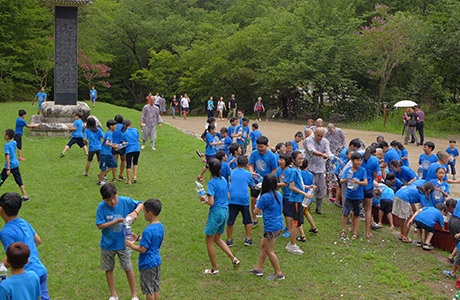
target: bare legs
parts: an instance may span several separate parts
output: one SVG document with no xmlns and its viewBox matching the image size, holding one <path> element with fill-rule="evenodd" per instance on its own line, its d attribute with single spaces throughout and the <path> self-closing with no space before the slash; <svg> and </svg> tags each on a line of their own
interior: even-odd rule
<svg viewBox="0 0 460 300">
<path fill-rule="evenodd" d="M 262 270 L 262 268 L 267 257 L 268 257 L 274 269 L 276 275 L 282 275 L 280 268 L 278 259 L 275 253 L 274 252 L 274 247 L 276 239 L 272 239 L 262 238 L 261 240 L 260 247 L 260 251 L 258 263 L 256 267 L 257 270 Z"/>
</svg>

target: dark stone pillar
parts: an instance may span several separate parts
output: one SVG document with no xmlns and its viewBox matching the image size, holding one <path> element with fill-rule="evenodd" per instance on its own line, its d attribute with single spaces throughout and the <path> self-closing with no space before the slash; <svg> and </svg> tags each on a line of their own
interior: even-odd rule
<svg viewBox="0 0 460 300">
<path fill-rule="evenodd" d="M 78 67 L 77 63 L 78 47 L 78 39 L 77 35 L 78 31 L 78 7 L 63 7 L 55 6 L 55 59 L 54 82 L 54 100 L 57 105 L 77 105 L 78 79 Z"/>
</svg>

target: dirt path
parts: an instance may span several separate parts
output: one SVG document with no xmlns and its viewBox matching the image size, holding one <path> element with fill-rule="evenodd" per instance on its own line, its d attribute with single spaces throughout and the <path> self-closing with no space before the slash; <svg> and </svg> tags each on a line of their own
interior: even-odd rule
<svg viewBox="0 0 460 300">
<path fill-rule="evenodd" d="M 284 142 L 292 140 L 297 131 L 303 131 L 305 125 L 293 124 L 273 121 L 267 122 L 263 121 L 259 123 L 259 129 L 263 134 L 269 138 L 269 142 L 272 147 L 279 142 Z M 174 119 L 170 116 L 164 116 L 164 121 L 169 124 L 189 134 L 199 137 L 205 129 L 206 117 L 190 117 L 186 120 L 179 118 Z M 386 133 L 371 131 L 362 131 L 350 129 L 343 129 L 347 142 L 356 137 L 361 138 L 364 142 L 367 145 L 375 141 L 378 135 L 383 135 L 387 141 L 398 140 L 402 142 L 404 138 L 398 134 Z M 411 168 L 416 172 L 419 155 L 423 153 L 422 146 L 418 147 L 412 144 L 406 146 L 409 154 L 409 163 Z M 436 146 L 435 152 L 439 150 L 444 150 L 449 146 L 448 139 L 432 138 L 425 138 L 425 141 L 433 141 Z M 451 196 L 456 198 L 460 197 L 460 184 L 455 184 L 451 186 Z M 227 119 L 217 121 L 217 128 L 230 126 Z"/>
</svg>

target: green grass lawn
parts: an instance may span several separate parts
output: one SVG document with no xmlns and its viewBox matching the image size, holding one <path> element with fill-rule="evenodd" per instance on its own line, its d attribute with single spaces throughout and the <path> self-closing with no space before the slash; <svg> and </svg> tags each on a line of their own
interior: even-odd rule
<svg viewBox="0 0 460 300">
<path fill-rule="evenodd" d="M 338 239 L 341 217 L 339 209 L 325 204 L 325 216 L 313 215 L 320 233 L 307 235 L 307 243 L 300 245 L 306 254 L 298 257 L 285 251 L 287 239 L 279 238 L 275 247 L 286 281 L 273 282 L 251 276 L 248 272 L 257 262 L 259 250 L 258 244 L 264 230 L 261 225 L 253 231 L 254 247 L 243 247 L 244 232 L 240 216 L 235 224 L 233 253 L 241 260 L 241 269 L 232 271 L 232 264 L 222 251 L 216 251 L 221 276 L 217 277 L 203 276 L 200 271 L 210 267 L 205 245 L 204 229 L 209 208 L 198 200 L 192 183 L 203 166 L 194 149 L 204 149 L 203 142 L 188 136 L 168 125 L 158 130 L 157 151 L 143 150 L 140 157 L 139 183 L 129 186 L 122 182 L 115 183 L 121 195 L 144 201 L 150 198 L 159 198 L 164 205 L 160 218 L 165 228 L 165 239 L 161 249 L 162 267 L 161 296 L 168 299 L 449 299 L 457 292 L 453 290 L 455 281 L 445 278 L 441 271 L 452 268 L 434 251 L 427 253 L 413 246 L 400 243 L 395 236 L 386 229 L 375 233 L 375 238 L 369 240 L 361 238 L 355 241 Z M 27 128 L 23 144 L 23 156 L 27 158 L 20 166 L 26 189 L 32 201 L 23 204 L 20 216 L 30 222 L 42 239 L 43 244 L 39 246 L 40 258 L 48 269 L 49 288 L 52 299 L 108 299 L 109 295 L 104 273 L 100 269 L 100 232 L 95 225 L 96 208 L 101 199 L 99 188 L 96 184 L 97 163 L 92 164 L 89 177 L 82 176 L 86 159 L 82 150 L 74 146 L 63 159 L 58 157 L 67 142 L 68 138 L 29 138 Z M 102 123 L 118 114 L 133 121 L 133 127 L 140 127 L 140 112 L 99 102 L 93 112 Z M 27 103 L 0 103 L 0 129 L 13 128 L 18 110 L 24 108 L 29 112 L 27 122 L 36 108 Z M 127 280 L 117 261 L 115 276 L 117 290 L 121 299 L 130 299 Z M 12 177 L 0 188 L 0 192 L 20 192 Z M 148 223 L 141 217 L 133 226 L 135 233 L 141 233 Z M 133 252 L 132 259 L 138 280 L 137 263 L 138 255 Z M 264 271 L 267 276 L 273 271 L 267 259 Z"/>
</svg>

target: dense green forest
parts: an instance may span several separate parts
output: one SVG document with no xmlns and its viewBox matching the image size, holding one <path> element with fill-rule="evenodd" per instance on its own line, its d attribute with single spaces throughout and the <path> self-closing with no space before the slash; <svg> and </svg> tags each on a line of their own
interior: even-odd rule
<svg viewBox="0 0 460 300">
<path fill-rule="evenodd" d="M 140 108 L 149 92 L 163 92 L 167 98 L 187 92 L 192 100 L 192 107 L 203 106 L 209 96 L 229 98 L 232 93 L 236 94 L 241 107 L 251 111 L 257 97 L 261 96 L 269 107 L 278 108 L 282 116 L 288 118 L 300 118 L 308 113 L 326 116 L 334 111 L 344 113 L 351 119 L 370 117 L 382 111 L 383 104 L 408 99 L 424 104 L 426 110 L 437 111 L 437 119 L 457 120 L 460 68 L 460 0 L 386 0 L 378 4 L 373 0 L 94 0 L 93 6 L 79 11 L 79 46 L 87 64 L 80 67 L 80 99 L 88 98 L 88 77 L 97 76 L 90 81 L 99 92 L 100 100 L 126 106 Z M 0 0 L 0 101 L 31 99 L 41 85 L 46 85 L 48 94 L 52 95 L 54 44 L 54 11 L 39 0 Z M 100 66 L 107 66 L 111 68 L 105 77 L 97 77 Z"/>
</svg>

